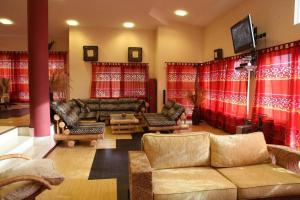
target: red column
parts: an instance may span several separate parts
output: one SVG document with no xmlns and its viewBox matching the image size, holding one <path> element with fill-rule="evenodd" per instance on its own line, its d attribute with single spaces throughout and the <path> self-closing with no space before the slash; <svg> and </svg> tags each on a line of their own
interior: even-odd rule
<svg viewBox="0 0 300 200">
<path fill-rule="evenodd" d="M 50 134 L 50 118 L 49 95 L 48 58 L 48 0 L 27 0 L 28 20 L 28 39 L 29 61 L 29 81 L 30 103 L 30 127 L 34 129 L 34 137 L 49 136 Z"/>
</svg>

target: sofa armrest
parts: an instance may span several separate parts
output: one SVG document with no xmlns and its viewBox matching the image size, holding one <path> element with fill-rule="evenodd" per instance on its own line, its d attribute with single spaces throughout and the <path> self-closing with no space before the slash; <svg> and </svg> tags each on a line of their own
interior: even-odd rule
<svg viewBox="0 0 300 200">
<path fill-rule="evenodd" d="M 298 174 L 300 174 L 300 151 L 294 150 L 293 149 L 286 146 L 268 144 L 268 150 L 270 155 L 272 159 L 273 164 L 279 165 L 280 166 L 284 168 L 292 171 Z"/>
<path fill-rule="evenodd" d="M 0 155 L 0 161 L 3 160 L 15 158 L 19 158 L 27 160 L 31 160 L 31 158 L 25 155 L 21 154 L 8 154 L 6 155 Z"/>
<path fill-rule="evenodd" d="M 130 199 L 133 200 L 151 200 L 153 199 L 152 186 L 152 169 L 150 165 L 149 161 L 144 151 L 130 151 L 128 152 L 129 156 L 129 179 Z"/>
<path fill-rule="evenodd" d="M 48 189 L 50 189 L 52 188 L 50 183 L 45 179 L 41 177 L 37 176 L 29 175 L 25 175 L 23 176 L 18 176 L 2 179 L 0 181 L 0 188 L 8 185 L 11 184 L 19 182 L 27 181 L 31 181 L 35 183 L 39 183 L 40 184 Z"/>
</svg>

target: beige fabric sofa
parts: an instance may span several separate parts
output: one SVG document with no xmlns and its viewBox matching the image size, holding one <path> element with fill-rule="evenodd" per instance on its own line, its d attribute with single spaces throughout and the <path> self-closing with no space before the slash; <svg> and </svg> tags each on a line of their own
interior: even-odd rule
<svg viewBox="0 0 300 200">
<path fill-rule="evenodd" d="M 144 200 L 152 199 L 159 200 L 182 200 L 186 199 L 209 200 L 261 199 L 300 199 L 300 171 L 299 167 L 300 157 L 300 153 L 292 150 L 287 147 L 272 145 L 267 145 L 261 132 L 253 133 L 245 135 L 233 135 L 219 136 L 206 132 L 194 132 L 196 133 L 173 134 L 164 135 L 162 134 L 145 134 L 142 139 L 142 151 L 129 151 L 129 175 L 130 197 L 133 200 L 141 199 Z"/>
</svg>

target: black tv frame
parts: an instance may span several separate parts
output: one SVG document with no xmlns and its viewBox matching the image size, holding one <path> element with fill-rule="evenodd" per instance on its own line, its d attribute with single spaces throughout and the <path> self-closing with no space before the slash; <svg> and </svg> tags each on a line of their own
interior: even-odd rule
<svg viewBox="0 0 300 200">
<path fill-rule="evenodd" d="M 232 40 L 235 54 L 236 53 L 240 53 L 246 50 L 254 50 L 255 52 L 256 44 L 256 39 L 255 39 L 253 27 L 251 17 L 249 13 L 245 18 L 241 20 L 231 27 L 231 32 Z M 250 37 L 252 42 L 244 45 L 237 49 L 237 48 L 234 41 L 233 33 L 233 29 L 240 25 L 242 23 L 247 23 L 248 27 L 249 26 L 251 33 Z"/>
</svg>

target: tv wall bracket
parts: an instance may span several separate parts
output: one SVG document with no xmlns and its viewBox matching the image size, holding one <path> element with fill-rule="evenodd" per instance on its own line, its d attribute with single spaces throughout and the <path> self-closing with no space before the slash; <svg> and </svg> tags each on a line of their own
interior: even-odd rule
<svg viewBox="0 0 300 200">
<path fill-rule="evenodd" d="M 258 40 L 266 37 L 267 36 L 266 32 L 259 34 L 258 33 L 257 27 L 254 27 L 254 34 L 255 40 Z"/>
</svg>

